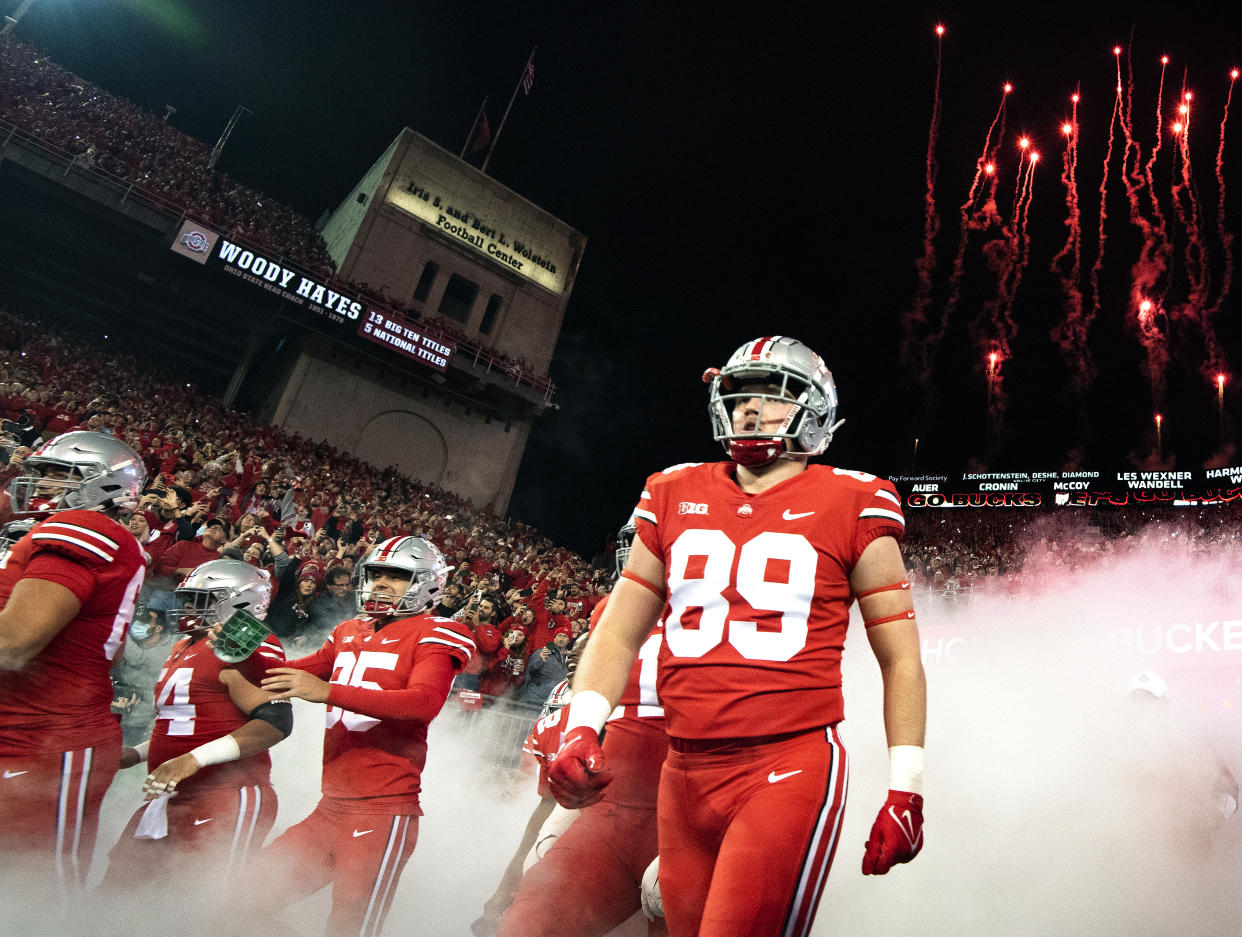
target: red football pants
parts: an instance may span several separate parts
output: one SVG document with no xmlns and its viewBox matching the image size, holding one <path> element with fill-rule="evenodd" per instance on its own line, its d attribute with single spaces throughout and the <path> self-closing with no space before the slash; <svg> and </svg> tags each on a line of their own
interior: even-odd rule
<svg viewBox="0 0 1242 937">
<path fill-rule="evenodd" d="M 803 937 L 809 932 L 838 840 L 846 795 L 848 766 L 846 754 L 833 726 L 771 743 L 704 752 L 676 751 L 680 743 L 672 739 L 662 775 L 659 794 L 660 891 L 671 937 Z"/>
<path fill-rule="evenodd" d="M 324 797 L 306 819 L 288 829 L 252 861 L 250 879 L 263 888 L 263 894 L 279 896 L 280 904 L 291 904 L 331 884 L 333 902 L 326 931 L 327 937 L 372 937 L 379 934 L 393 899 L 399 878 L 416 845 L 419 816 L 363 813 L 343 802 Z"/>
<path fill-rule="evenodd" d="M 583 810 L 542 859 L 528 870 L 499 929 L 499 937 L 601 937 L 638 911 L 642 875 L 656 854 L 655 811 L 615 806 L 606 801 Z"/>
<path fill-rule="evenodd" d="M 662 722 L 654 725 L 623 719 L 607 728 L 604 743 L 605 760 L 616 776 L 603 801 L 582 811 L 546 854 L 526 874 L 498 932 L 503 937 L 601 937 L 639 911 L 642 876 L 657 853 L 655 811 L 659 767 L 668 748 Z M 664 933 L 662 920 L 650 927 L 649 936 Z"/>
<path fill-rule="evenodd" d="M 62 753 L 0 757 L 0 870 L 20 869 L 33 860 L 44 864 L 48 873 L 52 873 L 62 896 L 83 886 L 88 876 L 98 829 L 100 806 L 118 768 L 121 744 L 119 738 L 92 748 Z"/>
<path fill-rule="evenodd" d="M 130 887 L 196 888 L 205 880 L 227 881 L 243 872 L 249 859 L 259 850 L 274 825 L 278 807 L 276 794 L 269 784 L 194 790 L 191 779 L 167 803 L 168 836 L 157 840 L 135 838 L 134 833 L 147 808 L 145 804 L 136 811 L 109 855 L 109 864 L 102 885 L 105 890 Z"/>
</svg>

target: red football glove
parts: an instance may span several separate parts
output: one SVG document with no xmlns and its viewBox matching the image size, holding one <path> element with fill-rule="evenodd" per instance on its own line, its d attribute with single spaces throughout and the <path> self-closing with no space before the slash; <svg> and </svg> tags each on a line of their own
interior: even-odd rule
<svg viewBox="0 0 1242 937">
<path fill-rule="evenodd" d="M 606 767 L 597 732 L 585 726 L 580 726 L 566 733 L 555 758 L 549 766 L 548 778 L 549 788 L 559 804 L 568 809 L 577 809 L 591 806 L 603 799 L 603 790 L 613 779 L 613 774 Z"/>
<path fill-rule="evenodd" d="M 863 874 L 884 875 L 896 864 L 908 862 L 918 854 L 923 844 L 923 820 L 922 811 L 923 799 L 920 794 L 894 790 L 890 790 L 886 801 L 879 813 L 866 843 L 862 867 Z"/>
</svg>

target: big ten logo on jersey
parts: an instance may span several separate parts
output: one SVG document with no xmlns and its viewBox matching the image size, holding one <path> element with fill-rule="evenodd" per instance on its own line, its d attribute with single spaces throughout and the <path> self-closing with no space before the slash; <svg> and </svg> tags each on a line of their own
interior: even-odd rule
<svg viewBox="0 0 1242 937">
<path fill-rule="evenodd" d="M 707 515 L 709 511 L 707 503 L 699 503 L 684 501 L 679 503 L 678 510 L 679 515 L 693 514 L 698 515 Z"/>
<path fill-rule="evenodd" d="M 371 670 L 394 670 L 400 655 L 391 652 L 373 651 L 352 652 L 346 651 L 337 655 L 330 683 L 376 690 L 384 689 L 377 683 L 366 679 L 366 671 Z M 379 723 L 380 719 L 358 714 L 337 706 L 329 706 L 326 711 L 325 728 L 330 729 L 340 721 L 348 731 L 366 731 Z"/>
</svg>

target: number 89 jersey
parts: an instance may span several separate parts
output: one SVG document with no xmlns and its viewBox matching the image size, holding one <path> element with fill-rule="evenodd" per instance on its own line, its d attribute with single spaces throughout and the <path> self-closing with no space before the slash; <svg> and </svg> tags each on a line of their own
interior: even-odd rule
<svg viewBox="0 0 1242 937">
<path fill-rule="evenodd" d="M 733 462 L 677 466 L 651 476 L 635 510 L 638 537 L 665 565 L 668 591 L 663 643 L 659 659 L 658 691 L 670 736 L 690 739 L 749 737 L 794 732 L 840 721 L 844 716 L 840 664 L 852 600 L 849 576 L 864 549 L 879 536 L 904 536 L 900 499 L 891 483 L 864 473 L 815 465 L 759 494 L 747 494 L 736 485 Z"/>
</svg>

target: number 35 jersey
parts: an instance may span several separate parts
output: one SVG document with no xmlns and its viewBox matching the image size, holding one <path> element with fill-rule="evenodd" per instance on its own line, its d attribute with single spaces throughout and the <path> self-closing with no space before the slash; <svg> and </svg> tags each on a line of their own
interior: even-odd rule
<svg viewBox="0 0 1242 937">
<path fill-rule="evenodd" d="M 879 536 L 903 537 L 904 524 L 899 497 L 891 483 L 865 473 L 815 465 L 759 494 L 749 495 L 737 487 L 733 462 L 676 466 L 650 477 L 635 510 L 638 537 L 665 565 L 668 591 L 657 685 L 670 736 L 693 739 L 750 737 L 799 731 L 840 721 L 844 717 L 840 664 L 852 601 L 849 576 L 865 548 Z"/>
<path fill-rule="evenodd" d="M 376 619 L 364 616 L 340 623 L 316 654 L 290 662 L 290 666 L 309 671 L 333 684 L 333 690 L 347 689 L 357 695 L 372 695 L 372 706 L 404 711 L 399 694 L 417 682 L 418 665 L 430 656 L 447 655 L 454 661 L 454 671 L 460 671 L 476 651 L 469 627 L 451 619 L 420 615 L 393 621 L 376 630 Z M 382 718 L 329 703 L 326 712 L 322 785 L 322 794 L 371 812 L 422 814 L 417 801 L 427 752 L 428 719 L 408 718 L 392 715 Z M 382 701 L 388 693 L 388 706 Z"/>
</svg>

